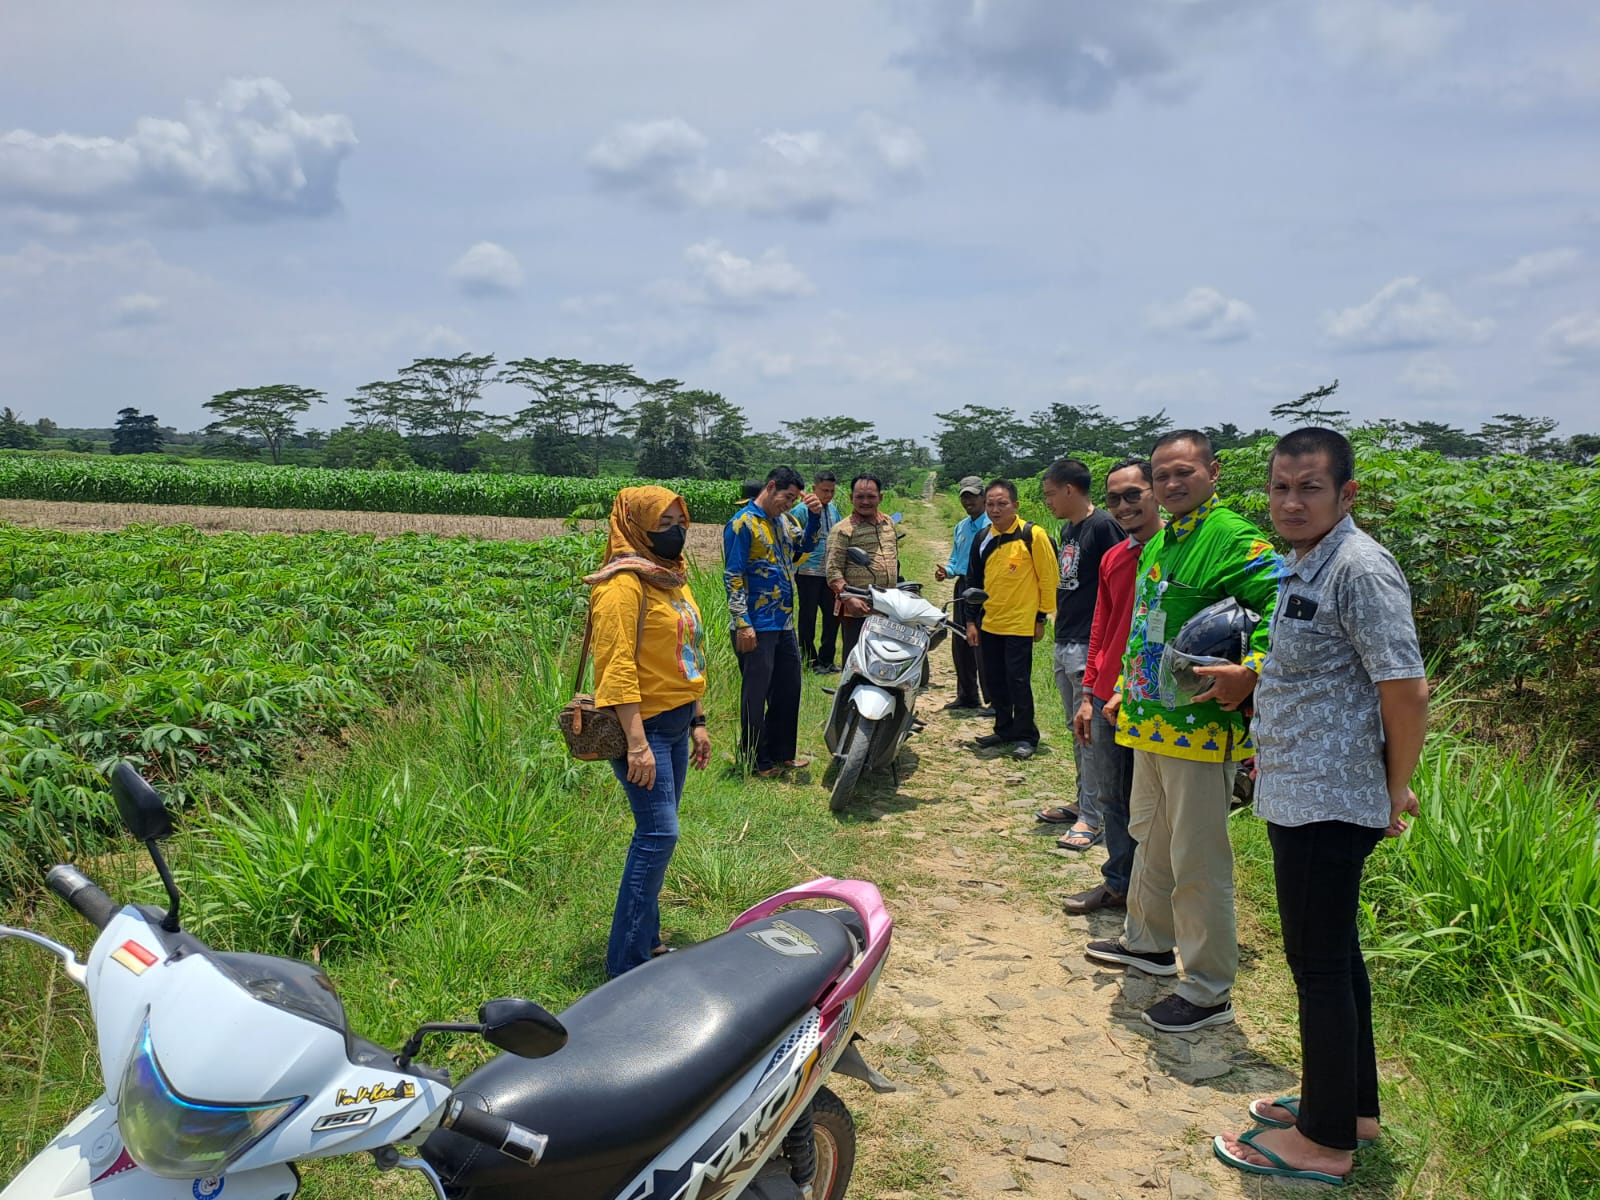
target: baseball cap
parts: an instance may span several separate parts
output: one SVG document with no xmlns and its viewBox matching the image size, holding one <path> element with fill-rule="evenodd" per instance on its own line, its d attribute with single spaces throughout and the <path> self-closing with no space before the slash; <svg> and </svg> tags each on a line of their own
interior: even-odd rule
<svg viewBox="0 0 1600 1200">
<path fill-rule="evenodd" d="M 969 493 L 978 494 L 984 494 L 984 482 L 979 476 L 968 476 L 961 479 L 959 483 L 958 495 L 964 495 Z"/>
</svg>

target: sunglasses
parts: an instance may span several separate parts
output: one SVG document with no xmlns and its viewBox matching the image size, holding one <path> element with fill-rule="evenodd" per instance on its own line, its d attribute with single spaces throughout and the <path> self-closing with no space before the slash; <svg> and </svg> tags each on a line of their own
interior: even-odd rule
<svg viewBox="0 0 1600 1200">
<path fill-rule="evenodd" d="M 1150 489 L 1133 488 L 1120 493 L 1108 492 L 1106 498 L 1108 507 L 1113 507 L 1119 504 L 1135 505 L 1139 504 Z"/>
</svg>

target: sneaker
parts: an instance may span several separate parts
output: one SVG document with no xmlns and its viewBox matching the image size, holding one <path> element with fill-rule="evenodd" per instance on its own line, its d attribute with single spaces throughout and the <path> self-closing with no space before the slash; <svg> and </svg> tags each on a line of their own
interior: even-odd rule
<svg viewBox="0 0 1600 1200">
<path fill-rule="evenodd" d="M 973 717 L 992 719 L 996 716 L 995 708 L 985 705 L 974 710 Z"/>
<path fill-rule="evenodd" d="M 1141 1014 L 1143 1022 L 1158 1030 L 1168 1032 L 1185 1032 L 1212 1026 L 1232 1023 L 1236 1017 L 1230 1000 L 1210 1007 L 1197 1005 L 1181 996 L 1174 994 L 1160 1001 Z"/>
<path fill-rule="evenodd" d="M 1027 760 L 1034 756 L 1035 752 L 1035 747 L 1033 743 L 1024 741 L 1017 743 L 1012 752 L 1012 757 L 1018 760 Z"/>
<path fill-rule="evenodd" d="M 1135 968 L 1146 974 L 1161 976 L 1175 976 L 1178 972 L 1174 952 L 1138 952 L 1127 949 L 1119 940 L 1107 939 L 1088 942 L 1085 948 L 1085 956 L 1093 961 Z"/>
<path fill-rule="evenodd" d="M 992 748 L 1005 744 L 1007 739 L 995 734 L 985 734 L 974 737 L 974 744 L 980 748 Z"/>
<path fill-rule="evenodd" d="M 967 711 L 976 710 L 979 706 L 974 703 L 966 701 L 955 700 L 948 703 L 944 706 L 942 711 L 948 712 Z"/>
</svg>

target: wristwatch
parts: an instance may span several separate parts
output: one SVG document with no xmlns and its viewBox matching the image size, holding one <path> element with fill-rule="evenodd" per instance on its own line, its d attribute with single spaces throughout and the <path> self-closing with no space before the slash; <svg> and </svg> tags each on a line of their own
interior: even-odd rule
<svg viewBox="0 0 1600 1200">
<path fill-rule="evenodd" d="M 707 726 L 707 719 L 703 712 L 692 717 L 690 724 L 690 728 L 702 728 Z"/>
</svg>

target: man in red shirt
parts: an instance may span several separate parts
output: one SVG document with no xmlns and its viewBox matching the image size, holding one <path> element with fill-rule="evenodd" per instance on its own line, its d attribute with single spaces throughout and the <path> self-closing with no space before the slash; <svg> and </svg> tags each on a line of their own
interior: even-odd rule
<svg viewBox="0 0 1600 1200">
<path fill-rule="evenodd" d="M 1073 720 L 1074 734 L 1083 749 L 1083 768 L 1094 773 L 1103 812 L 1103 833 L 1108 856 L 1102 868 L 1103 881 L 1090 890 L 1066 898 L 1062 909 L 1071 914 L 1082 914 L 1105 908 L 1124 909 L 1136 847 L 1128 831 L 1134 751 L 1117 744 L 1115 735 L 1116 709 L 1121 699 L 1116 690 L 1123 653 L 1129 637 L 1141 549 L 1164 526 L 1152 487 L 1150 462 L 1132 457 L 1119 463 L 1107 474 L 1106 508 L 1129 537 L 1102 556 L 1083 685 L 1084 698 Z"/>
</svg>

